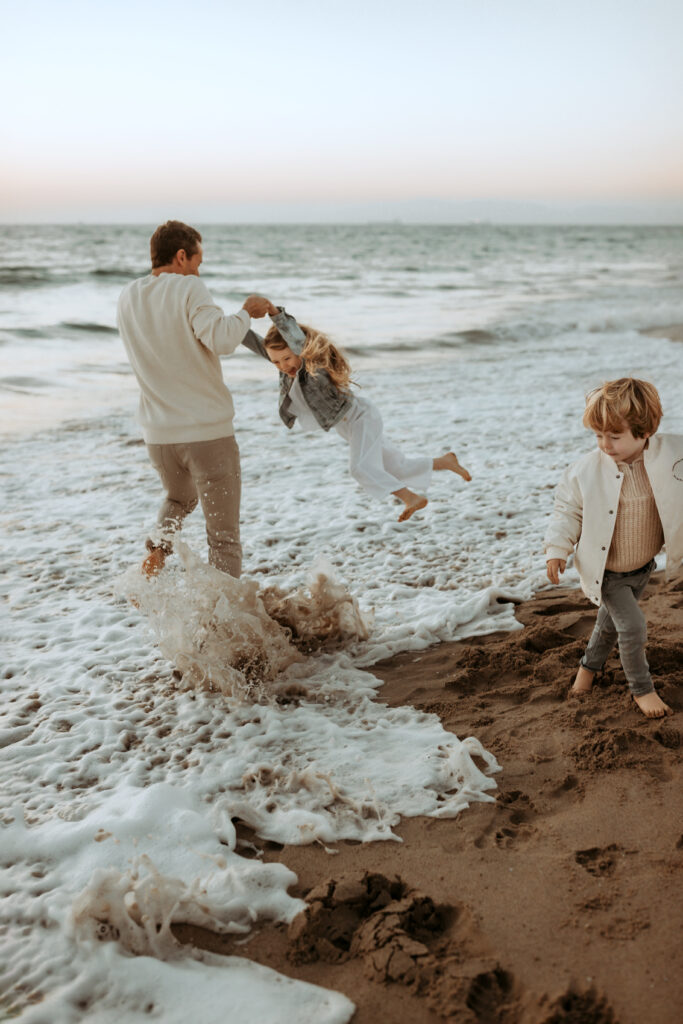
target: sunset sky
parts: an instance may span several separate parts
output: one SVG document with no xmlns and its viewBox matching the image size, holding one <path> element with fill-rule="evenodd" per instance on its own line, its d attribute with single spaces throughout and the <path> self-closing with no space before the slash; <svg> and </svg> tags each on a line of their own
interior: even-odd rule
<svg viewBox="0 0 683 1024">
<path fill-rule="evenodd" d="M 631 208 L 645 218 L 683 223 L 683 4 L 678 0 L 408 0 L 261 0 L 254 2 L 91 0 L 0 0 L 2 49 L 0 125 L 3 155 L 0 165 L 0 221 L 154 221 L 169 215 L 204 221 L 415 218 L 431 210 L 437 219 L 474 201 L 473 211 L 494 200 L 502 212 L 511 203 L 542 204 L 544 210 Z"/>
</svg>

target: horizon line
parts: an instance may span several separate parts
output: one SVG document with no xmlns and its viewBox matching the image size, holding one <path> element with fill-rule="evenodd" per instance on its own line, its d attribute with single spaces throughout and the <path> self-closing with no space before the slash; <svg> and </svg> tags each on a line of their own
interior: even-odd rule
<svg viewBox="0 0 683 1024">
<path fill-rule="evenodd" d="M 553 220 L 525 221 L 499 220 L 491 218 L 477 218 L 458 220 L 428 221 L 393 218 L 385 218 L 350 220 L 216 220 L 199 218 L 191 218 L 210 226 L 237 227 L 358 227 L 381 226 L 412 227 L 525 227 L 533 228 L 552 227 L 646 227 L 667 228 L 683 227 L 683 219 L 669 222 L 647 220 L 619 221 L 598 220 L 584 221 Z M 122 220 L 118 221 L 102 220 L 3 220 L 0 216 L 0 227 L 137 227 L 160 223 L 157 219 Z"/>
</svg>

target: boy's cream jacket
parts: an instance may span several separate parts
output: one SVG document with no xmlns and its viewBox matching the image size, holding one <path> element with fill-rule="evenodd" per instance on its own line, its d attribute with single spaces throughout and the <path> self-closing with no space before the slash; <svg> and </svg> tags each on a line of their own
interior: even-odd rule
<svg viewBox="0 0 683 1024">
<path fill-rule="evenodd" d="M 624 474 L 612 458 L 595 449 L 582 457 L 565 471 L 557 488 L 553 513 L 545 537 L 546 560 L 557 558 L 566 560 L 575 548 L 574 560 L 585 595 L 596 605 L 601 604 L 601 591 L 606 562 L 612 538 Z M 669 434 L 654 434 L 644 452 L 644 462 L 662 524 L 666 554 L 666 573 L 668 578 L 679 571 L 683 557 L 683 435 Z"/>
</svg>

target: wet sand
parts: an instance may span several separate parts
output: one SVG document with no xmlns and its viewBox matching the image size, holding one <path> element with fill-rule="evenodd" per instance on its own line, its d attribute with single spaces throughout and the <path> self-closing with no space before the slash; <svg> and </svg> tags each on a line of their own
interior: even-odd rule
<svg viewBox="0 0 683 1024">
<path fill-rule="evenodd" d="M 460 737 L 475 734 L 502 764 L 495 804 L 476 803 L 454 820 L 409 819 L 398 827 L 403 843 L 339 844 L 334 855 L 319 847 L 280 847 L 250 837 L 267 861 L 281 859 L 299 875 L 296 894 L 308 898 L 309 909 L 290 926 L 262 925 L 242 944 L 180 925 L 177 937 L 222 952 L 248 956 L 283 973 L 344 992 L 358 1005 L 353 1024 L 435 1024 L 443 1020 L 480 1024 L 675 1024 L 683 1001 L 683 916 L 680 893 L 683 841 L 682 739 L 683 733 L 683 581 L 667 583 L 660 572 L 652 578 L 642 602 L 649 624 L 648 656 L 658 691 L 677 713 L 663 720 L 645 720 L 630 699 L 618 660 L 613 656 L 589 696 L 565 699 L 596 611 L 578 591 L 561 588 L 545 591 L 515 610 L 523 630 L 474 638 L 392 658 L 372 670 L 385 681 L 380 697 L 393 706 L 408 703 L 434 714 Z"/>
</svg>

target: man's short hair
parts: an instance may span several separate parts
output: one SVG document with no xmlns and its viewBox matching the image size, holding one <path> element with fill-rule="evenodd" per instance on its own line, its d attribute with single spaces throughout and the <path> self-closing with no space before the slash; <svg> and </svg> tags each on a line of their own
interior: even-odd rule
<svg viewBox="0 0 683 1024">
<path fill-rule="evenodd" d="M 606 382 L 587 396 L 585 412 L 583 418 L 584 426 L 595 431 L 612 431 L 620 433 L 626 423 L 635 439 L 656 433 L 662 417 L 662 408 L 658 392 L 654 386 L 649 382 L 633 378 L 621 378 L 617 380 Z"/>
<path fill-rule="evenodd" d="M 195 229 L 179 221 L 170 220 L 157 228 L 151 238 L 150 245 L 152 268 L 167 266 L 172 262 L 178 250 L 183 249 L 189 258 L 195 255 L 202 240 L 201 234 Z"/>
</svg>

